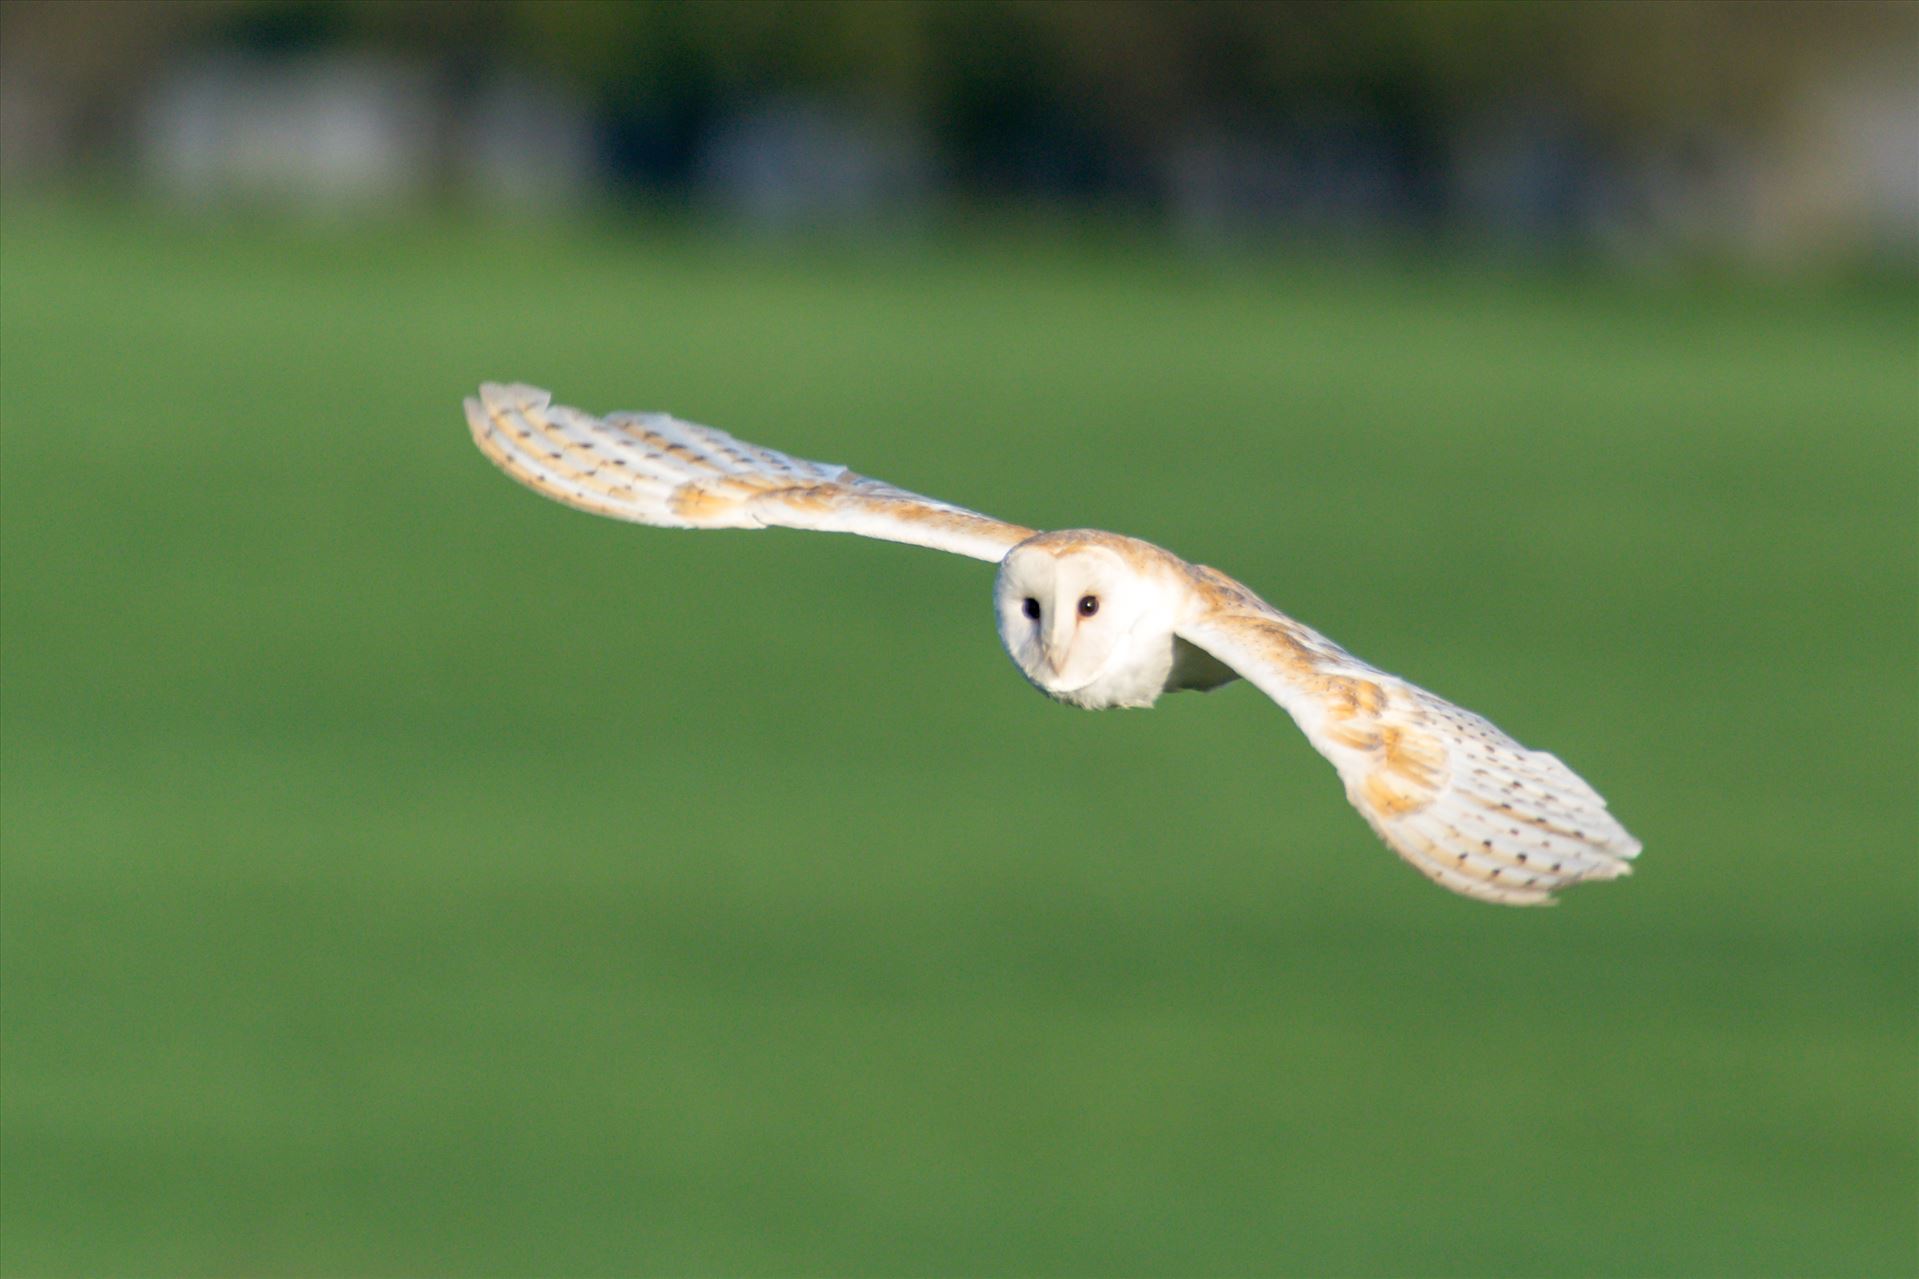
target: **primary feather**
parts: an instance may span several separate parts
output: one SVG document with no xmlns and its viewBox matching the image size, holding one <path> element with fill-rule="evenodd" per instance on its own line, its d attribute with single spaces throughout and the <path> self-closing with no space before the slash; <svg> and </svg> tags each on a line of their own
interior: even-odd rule
<svg viewBox="0 0 1919 1279">
<path fill-rule="evenodd" d="M 552 403 L 549 393 L 523 384 L 487 384 L 464 404 L 474 441 L 499 468 L 533 490 L 577 508 L 627 521 L 676 528 L 789 528 L 843 532 L 944 550 L 1000 564 L 995 593 L 1001 634 L 1009 654 L 1034 686 L 1058 700 L 1088 708 L 1150 705 L 1163 691 L 1213 687 L 1242 676 L 1280 704 L 1339 773 L 1349 799 L 1388 846 L 1429 878 L 1462 895 L 1510 905 L 1542 904 L 1571 883 L 1626 875 L 1641 846 L 1607 811 L 1604 799 L 1553 755 L 1527 749 L 1482 718 L 1359 660 L 1225 576 L 1145 542 L 1091 529 L 1039 533 L 857 475 L 844 467 L 798 459 L 662 413 L 618 413 L 602 418 Z"/>
</svg>

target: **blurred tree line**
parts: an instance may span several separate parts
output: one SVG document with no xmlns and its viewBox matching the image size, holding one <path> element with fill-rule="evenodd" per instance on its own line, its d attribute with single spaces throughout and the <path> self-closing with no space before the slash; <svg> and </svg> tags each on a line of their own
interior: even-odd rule
<svg viewBox="0 0 1919 1279">
<path fill-rule="evenodd" d="M 1906 3 L 1301 0 L 1086 0 L 643 0 L 633 3 L 502 0 L 467 4 L 427 0 L 10 0 L 0 7 L 0 69 L 27 68 L 73 103 L 74 133 L 108 147 L 124 133 L 131 92 L 187 49 L 217 48 L 265 59 L 356 49 L 428 63 L 456 93 L 509 69 L 572 94 L 592 112 L 596 164 L 608 182 L 665 191 L 695 183 L 717 133 L 755 103 L 802 101 L 909 133 L 946 191 L 1164 203 L 1171 187 L 1231 183 L 1239 157 L 1273 146 L 1307 160 L 1307 187 L 1371 186 L 1410 224 L 1458 206 L 1459 174 L 1488 135 L 1518 128 L 1530 148 L 1572 156 L 1526 178 L 1535 203 L 1560 175 L 1655 157 L 1664 165 L 1778 136 L 1808 87 L 1863 63 L 1916 64 L 1919 6 Z M 1332 155 L 1313 170 L 1314 147 Z"/>
</svg>

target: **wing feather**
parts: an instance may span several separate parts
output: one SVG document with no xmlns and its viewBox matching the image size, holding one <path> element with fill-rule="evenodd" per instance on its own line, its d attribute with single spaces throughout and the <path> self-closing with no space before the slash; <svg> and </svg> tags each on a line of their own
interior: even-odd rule
<svg viewBox="0 0 1919 1279">
<path fill-rule="evenodd" d="M 1612 816 L 1598 793 L 1553 755 L 1524 747 L 1483 718 L 1359 660 L 1214 570 L 1195 568 L 1193 607 L 1177 633 L 1253 682 L 1292 715 L 1314 747 L 1334 764 L 1350 800 L 1389 847 L 1431 880 L 1465 896 L 1512 905 L 1551 904 L 1551 893 L 1582 881 L 1610 879 L 1629 873 L 1641 846 Z"/>
<path fill-rule="evenodd" d="M 1035 531 L 862 477 L 841 466 L 808 461 L 739 440 L 722 431 L 656 413 L 617 412 L 604 418 L 552 403 L 550 393 L 526 385 L 486 383 L 464 406 L 478 448 L 504 472 L 533 490 L 578 509 L 626 521 L 672 528 L 787 528 L 841 532 L 938 549 L 995 562 Z"/>
</svg>

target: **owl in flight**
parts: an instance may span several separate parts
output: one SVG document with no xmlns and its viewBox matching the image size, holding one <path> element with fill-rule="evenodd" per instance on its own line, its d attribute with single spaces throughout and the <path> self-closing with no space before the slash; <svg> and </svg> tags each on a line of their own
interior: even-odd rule
<svg viewBox="0 0 1919 1279">
<path fill-rule="evenodd" d="M 486 384 L 464 406 L 474 440 L 488 458 L 515 480 L 559 502 L 621 520 L 673 528 L 787 528 L 849 533 L 952 552 L 998 564 L 995 600 L 999 633 L 1010 658 L 1039 692 L 1086 709 L 1150 706 L 1162 692 L 1213 688 L 1243 677 L 1278 703 L 1336 769 L 1349 799 L 1387 845 L 1428 878 L 1462 895 L 1510 905 L 1551 904 L 1550 893 L 1575 883 L 1626 875 L 1641 846 L 1608 812 L 1603 798 L 1554 756 L 1522 746 L 1486 720 L 1361 661 L 1220 573 L 1137 539 L 1085 529 L 1038 532 L 901 490 L 838 466 L 798 459 L 662 413 L 615 413 L 602 418 L 552 403 L 550 393 L 529 386 Z"/>
</svg>

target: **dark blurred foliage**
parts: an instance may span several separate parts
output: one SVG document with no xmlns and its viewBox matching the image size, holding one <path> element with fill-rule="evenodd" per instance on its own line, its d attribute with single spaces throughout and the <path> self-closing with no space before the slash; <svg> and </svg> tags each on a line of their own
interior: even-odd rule
<svg viewBox="0 0 1919 1279">
<path fill-rule="evenodd" d="M 1919 5 L 1857 3 L 1338 3 L 1333 0 L 1091 3 L 782 0 L 610 3 L 323 0 L 11 0 L 0 9 L 0 47 L 74 97 L 92 134 L 107 139 L 138 88 L 185 46 L 222 46 L 269 56 L 335 48 L 397 51 L 431 61 L 457 88 L 508 64 L 563 80 L 596 107 L 607 165 L 634 181 L 669 185 L 688 178 L 701 140 L 732 104 L 793 94 L 912 125 L 933 139 L 944 179 L 966 191 L 1147 196 L 1155 183 L 1149 160 L 1194 131 L 1368 133 L 1414 208 L 1431 202 L 1451 123 L 1470 112 L 1527 110 L 1563 118 L 1567 134 L 1597 148 L 1673 147 L 1691 136 L 1759 128 L 1805 81 L 1865 52 L 1919 47 Z"/>
</svg>

